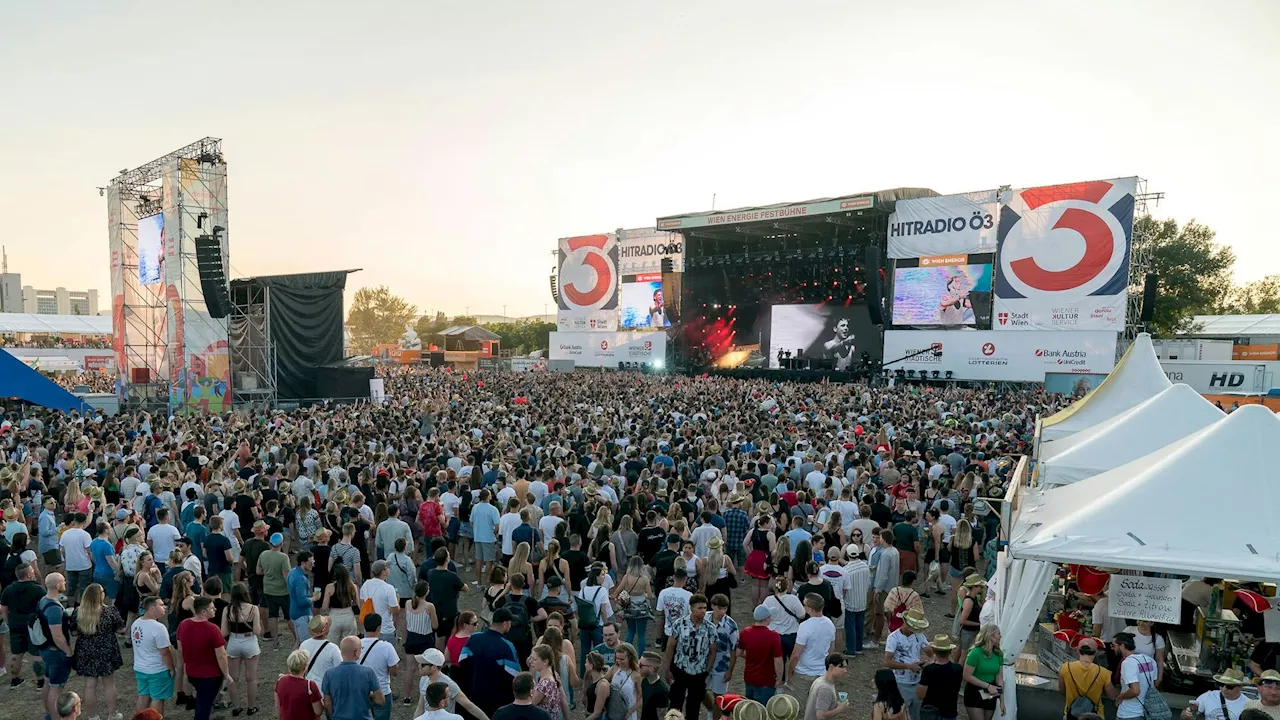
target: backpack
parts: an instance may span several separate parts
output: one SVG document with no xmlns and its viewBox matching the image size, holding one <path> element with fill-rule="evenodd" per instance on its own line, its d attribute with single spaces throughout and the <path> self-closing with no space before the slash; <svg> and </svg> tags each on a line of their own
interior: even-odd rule
<svg viewBox="0 0 1280 720">
<path fill-rule="evenodd" d="M 1171 720 L 1172 712 L 1168 704 L 1156 687 L 1156 677 L 1153 673 L 1147 675 L 1148 687 L 1142 698 L 1143 711 L 1145 720 Z"/>
<path fill-rule="evenodd" d="M 1081 690 L 1074 674 L 1068 669 L 1066 673 L 1077 692 L 1077 696 L 1068 707 L 1067 717 L 1072 720 L 1089 713 L 1096 713 L 1098 709 L 1087 695 L 1097 683 L 1098 680 L 1106 676 L 1106 672 L 1094 665 L 1097 670 L 1095 677 L 1087 689 Z"/>
<path fill-rule="evenodd" d="M 531 618 L 524 601 L 525 595 L 515 596 L 507 594 L 502 605 L 512 616 L 511 626 L 505 637 L 515 645 L 521 645 L 530 642 L 532 638 Z"/>
<path fill-rule="evenodd" d="M 51 638 L 51 629 L 44 614 L 46 608 L 53 605 L 63 606 L 57 601 L 45 597 L 40 600 L 37 606 L 37 613 L 32 619 L 28 627 L 28 636 L 31 647 L 41 649 L 53 646 Z"/>
<path fill-rule="evenodd" d="M 596 610 L 595 601 L 598 599 L 600 592 L 603 592 L 603 588 L 597 586 L 597 593 L 592 599 L 588 600 L 578 595 L 573 596 L 574 602 L 578 617 L 578 624 L 580 629 L 594 629 L 600 626 L 600 620 Z M 585 588 L 583 592 L 585 595 Z"/>
<path fill-rule="evenodd" d="M 363 633 L 364 625 L 364 621 L 367 616 L 375 612 L 372 597 L 371 597 L 364 600 L 360 605 L 357 621 L 359 630 Z"/>
<path fill-rule="evenodd" d="M 893 632 L 902 626 L 905 623 L 903 617 L 908 608 L 907 600 L 916 595 L 912 590 L 912 595 L 908 595 L 900 602 L 894 606 L 887 623 L 889 632 Z"/>
<path fill-rule="evenodd" d="M 621 690 L 611 684 L 609 693 L 606 703 L 605 714 L 606 720 L 626 720 L 630 708 Z"/>
<path fill-rule="evenodd" d="M 158 523 L 158 519 L 156 516 L 156 511 L 164 506 L 163 500 L 154 495 L 148 495 L 145 501 L 145 521 L 148 529 Z"/>
</svg>

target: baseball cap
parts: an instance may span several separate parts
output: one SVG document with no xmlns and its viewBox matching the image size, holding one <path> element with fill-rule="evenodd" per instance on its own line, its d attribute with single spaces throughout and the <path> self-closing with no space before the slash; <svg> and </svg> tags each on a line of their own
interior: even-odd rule
<svg viewBox="0 0 1280 720">
<path fill-rule="evenodd" d="M 760 622 L 772 618 L 773 614 L 772 610 L 765 605 L 761 604 L 755 608 L 753 616 L 756 622 Z"/>
<path fill-rule="evenodd" d="M 183 545 L 191 546 L 192 542 L 190 538 L 185 536 L 181 536 L 176 539 L 176 543 L 185 544 Z"/>
<path fill-rule="evenodd" d="M 443 653 L 436 648 L 431 648 L 414 657 L 420 664 L 428 664 L 438 666 L 443 666 L 445 661 Z"/>
<path fill-rule="evenodd" d="M 850 559 L 860 557 L 862 553 L 860 546 L 856 544 L 851 543 L 846 545 L 844 549 L 845 556 Z"/>
<path fill-rule="evenodd" d="M 671 533 L 666 536 L 665 544 L 670 544 L 682 542 L 679 534 Z"/>
<path fill-rule="evenodd" d="M 371 564 L 371 575 L 376 576 L 387 570 L 389 566 L 388 562 L 384 560 L 378 560 Z"/>
<path fill-rule="evenodd" d="M 119 508 L 116 512 L 114 516 L 116 520 L 122 521 L 128 518 L 130 514 L 130 511 L 124 508 Z"/>
<path fill-rule="evenodd" d="M 283 535 L 278 532 L 272 534 L 269 539 L 270 545 L 277 547 L 281 545 L 283 541 Z"/>
</svg>

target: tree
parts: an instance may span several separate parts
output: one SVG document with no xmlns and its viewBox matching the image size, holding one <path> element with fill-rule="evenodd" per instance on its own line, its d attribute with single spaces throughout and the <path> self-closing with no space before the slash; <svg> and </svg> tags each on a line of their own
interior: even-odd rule
<svg viewBox="0 0 1280 720">
<path fill-rule="evenodd" d="M 434 317 L 425 315 L 418 319 L 414 328 L 425 345 L 430 342 L 433 337 L 451 325 L 444 312 L 438 310 Z"/>
<path fill-rule="evenodd" d="M 1232 249 L 1215 243 L 1215 231 L 1193 219 L 1180 228 L 1175 220 L 1156 220 L 1148 216 L 1137 219 L 1134 228 L 1134 251 L 1145 250 L 1148 254 L 1148 271 L 1157 275 L 1157 299 L 1153 321 L 1147 326 L 1154 335 L 1166 337 L 1193 329 L 1193 315 L 1219 313 L 1225 308 L 1232 289 L 1231 272 L 1235 259 Z M 1133 277 L 1130 292 L 1141 293 L 1145 277 Z"/>
<path fill-rule="evenodd" d="M 1271 314 L 1280 313 L 1280 275 L 1269 275 L 1261 279 L 1233 288 L 1228 298 L 1226 310 L 1231 313 L 1240 314 Z"/>
<path fill-rule="evenodd" d="M 396 342 L 403 335 L 405 327 L 413 323 L 417 314 L 417 308 L 394 294 L 384 285 L 373 288 L 362 288 L 355 294 L 348 315 L 346 325 L 352 337 L 352 349 L 357 354 L 369 354 L 375 345 Z"/>
<path fill-rule="evenodd" d="M 549 348 L 549 333 L 555 329 L 555 324 L 531 320 L 519 320 L 521 321 L 492 323 L 483 327 L 499 335 L 502 348 L 520 354 L 526 354 L 535 350 Z"/>
</svg>

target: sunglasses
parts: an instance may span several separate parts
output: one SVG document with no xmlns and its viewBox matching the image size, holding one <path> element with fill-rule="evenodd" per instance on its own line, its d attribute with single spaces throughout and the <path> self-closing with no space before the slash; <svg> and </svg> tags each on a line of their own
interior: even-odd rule
<svg viewBox="0 0 1280 720">
<path fill-rule="evenodd" d="M 1274 680 L 1263 680 L 1258 683 L 1261 686 L 1269 687 L 1273 687 L 1280 686 L 1280 681 Z"/>
</svg>

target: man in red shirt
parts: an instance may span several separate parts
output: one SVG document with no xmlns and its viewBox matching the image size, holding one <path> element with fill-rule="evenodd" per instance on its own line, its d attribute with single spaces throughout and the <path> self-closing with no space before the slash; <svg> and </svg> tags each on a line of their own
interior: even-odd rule
<svg viewBox="0 0 1280 720">
<path fill-rule="evenodd" d="M 215 700 L 225 681 L 229 688 L 235 684 L 228 669 L 228 658 L 221 630 L 210 621 L 215 611 L 211 597 L 197 597 L 193 602 L 193 617 L 181 621 L 176 634 L 185 667 L 185 673 L 195 687 L 196 693 L 195 720 L 209 720 Z"/>
<path fill-rule="evenodd" d="M 737 654 L 744 659 L 745 697 L 766 704 L 783 684 L 783 654 L 780 634 L 769 628 L 773 612 L 763 604 L 754 610 L 754 623 L 741 631 L 738 643 Z"/>
</svg>

